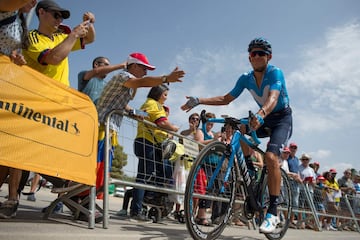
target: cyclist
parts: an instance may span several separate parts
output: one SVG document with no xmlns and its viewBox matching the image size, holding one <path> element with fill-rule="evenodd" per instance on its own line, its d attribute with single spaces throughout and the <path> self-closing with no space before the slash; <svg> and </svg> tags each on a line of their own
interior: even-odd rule
<svg viewBox="0 0 360 240">
<path fill-rule="evenodd" d="M 260 227 L 260 232 L 265 233 L 269 233 L 273 232 L 280 221 L 277 215 L 277 201 L 280 191 L 281 174 L 278 159 L 281 149 L 285 146 L 292 133 L 292 111 L 289 105 L 289 99 L 284 78 L 283 73 L 278 67 L 268 64 L 272 57 L 272 48 L 270 42 L 263 37 L 252 39 L 248 47 L 249 59 L 253 69 L 241 75 L 232 90 L 224 96 L 219 96 L 207 98 L 200 98 L 187 96 L 188 101 L 180 109 L 188 111 L 199 104 L 208 105 L 226 105 L 233 101 L 242 93 L 245 88 L 251 93 L 259 108 L 254 118 L 250 119 L 250 127 L 256 130 L 258 137 L 270 137 L 265 156 L 265 161 L 268 171 L 268 186 L 270 194 L 270 204 L 264 219 Z M 245 144 L 242 144 L 245 158 L 250 170 L 254 167 L 249 164 L 249 148 L 245 149 Z"/>
</svg>

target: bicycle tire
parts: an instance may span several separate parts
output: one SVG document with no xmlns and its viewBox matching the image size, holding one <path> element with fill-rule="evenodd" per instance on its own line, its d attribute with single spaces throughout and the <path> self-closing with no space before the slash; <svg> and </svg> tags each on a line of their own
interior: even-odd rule
<svg viewBox="0 0 360 240">
<path fill-rule="evenodd" d="M 228 160 L 225 156 L 226 149 L 226 145 L 220 142 L 212 142 L 203 148 L 193 164 L 188 176 L 184 199 L 185 219 L 187 228 L 191 236 L 196 240 L 202 240 L 217 239 L 218 237 L 223 231 L 232 215 L 232 207 L 235 199 L 236 191 L 235 185 L 236 179 L 234 166 L 231 167 L 228 181 L 224 182 L 225 169 L 228 169 Z M 200 223 L 195 216 L 196 212 L 195 206 L 202 196 L 211 197 L 218 197 L 222 198 L 217 200 L 222 206 L 222 210 L 219 217 L 219 221 L 215 224 L 213 221 L 209 226 L 205 226 Z M 205 174 L 207 174 L 206 188 L 201 189 L 198 177 L 202 176 L 202 171 L 207 170 Z M 219 162 L 210 164 L 209 159 L 215 156 Z M 225 186 L 222 193 L 219 186 Z M 209 217 L 210 213 L 206 213 L 207 215 L 206 219 L 210 221 Z M 220 160 L 224 157 L 222 165 Z M 212 181 L 210 180 L 211 176 L 214 176 Z M 216 175 L 216 168 L 219 171 Z M 210 186 L 212 182 L 214 186 Z"/>
<path fill-rule="evenodd" d="M 278 200 L 278 216 L 280 217 L 281 223 L 277 227 L 274 232 L 265 234 L 266 238 L 270 240 L 279 240 L 284 237 L 287 231 L 289 226 L 292 209 L 292 195 L 291 188 L 287 173 L 283 169 L 279 169 L 281 170 L 281 189 L 280 194 Z M 269 204 L 269 194 L 267 185 L 268 181 L 267 174 L 263 180 L 262 187 L 262 205 L 263 209 L 267 208 Z"/>
</svg>

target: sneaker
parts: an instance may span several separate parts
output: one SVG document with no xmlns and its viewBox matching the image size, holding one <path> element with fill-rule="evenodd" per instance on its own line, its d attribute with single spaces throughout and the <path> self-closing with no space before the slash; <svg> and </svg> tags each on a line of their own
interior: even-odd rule
<svg viewBox="0 0 360 240">
<path fill-rule="evenodd" d="M 62 202 L 58 202 L 53 210 L 53 213 L 60 214 L 58 213 L 63 213 L 63 203 Z"/>
<path fill-rule="evenodd" d="M 331 225 L 333 224 L 329 224 L 328 229 L 330 231 L 338 231 L 338 229 L 333 226 Z"/>
<path fill-rule="evenodd" d="M 58 214 L 63 212 L 63 204 L 62 202 L 58 202 L 53 210 L 52 214 L 53 213 L 54 213 Z M 46 207 L 42 209 L 42 213 L 45 213 L 47 211 L 48 207 Z"/>
<path fill-rule="evenodd" d="M 146 217 L 148 216 L 141 214 L 132 214 L 130 218 L 131 218 L 131 220 L 143 222 L 151 221 Z"/>
<path fill-rule="evenodd" d="M 8 200 L 4 202 L 3 202 L 0 208 L 0 219 L 7 219 L 15 217 L 19 202 L 15 200 Z"/>
<path fill-rule="evenodd" d="M 27 196 L 27 200 L 30 201 L 35 202 L 36 200 L 35 195 L 36 194 L 32 193 L 31 194 Z"/>
<path fill-rule="evenodd" d="M 263 233 L 272 233 L 276 228 L 276 227 L 280 221 L 278 217 L 278 216 L 273 215 L 269 213 L 267 213 L 264 220 L 261 225 L 259 229 L 260 232 Z"/>
<path fill-rule="evenodd" d="M 119 210 L 121 211 L 116 212 L 116 215 L 119 216 L 127 216 L 127 210 L 123 209 Z"/>
</svg>

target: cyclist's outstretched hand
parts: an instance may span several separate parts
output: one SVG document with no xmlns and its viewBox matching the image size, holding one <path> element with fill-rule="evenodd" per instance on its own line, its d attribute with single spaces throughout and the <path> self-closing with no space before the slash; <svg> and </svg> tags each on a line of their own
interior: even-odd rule
<svg viewBox="0 0 360 240">
<path fill-rule="evenodd" d="M 200 104 L 199 99 L 198 97 L 188 96 L 185 97 L 189 100 L 185 103 L 185 104 L 181 106 L 181 108 L 182 110 L 187 112 L 189 111 L 196 106 Z"/>
</svg>

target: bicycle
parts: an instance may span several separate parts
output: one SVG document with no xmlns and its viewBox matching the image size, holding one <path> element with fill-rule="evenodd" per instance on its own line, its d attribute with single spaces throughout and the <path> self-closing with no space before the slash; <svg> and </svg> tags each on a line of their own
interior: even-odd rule
<svg viewBox="0 0 360 240">
<path fill-rule="evenodd" d="M 264 218 L 264 212 L 269 203 L 269 194 L 267 184 L 267 171 L 265 165 L 260 171 L 258 180 L 251 176 L 244 159 L 243 153 L 239 141 L 243 141 L 254 150 L 264 154 L 264 152 L 258 146 L 261 142 L 257 137 L 256 132 L 250 130 L 249 137 L 242 134 L 240 130 L 240 125 L 245 124 L 249 127 L 249 121 L 254 115 L 249 111 L 249 118 L 238 119 L 230 117 L 214 118 L 205 119 L 205 109 L 201 113 L 202 126 L 205 130 L 207 122 L 230 124 L 233 127 L 234 131 L 230 144 L 226 145 L 219 141 L 212 142 L 203 148 L 195 160 L 189 174 L 186 187 L 184 204 L 186 225 L 192 237 L 197 240 L 214 239 L 218 238 L 222 233 L 233 213 L 233 205 L 235 201 L 236 195 L 237 184 L 242 184 L 244 189 L 245 197 L 243 204 L 243 214 L 248 220 L 252 220 L 257 213 L 259 220 L 259 226 Z M 265 234 L 268 239 L 273 240 L 279 240 L 284 236 L 289 226 L 292 209 L 291 201 L 292 199 L 291 190 L 288 177 L 284 170 L 281 169 L 281 176 L 282 182 L 281 193 L 278 200 L 278 215 L 283 219 L 274 232 Z M 197 205 L 200 200 L 208 200 L 220 202 L 222 210 L 219 222 L 205 225 L 195 217 Z M 206 186 L 201 187 L 198 183 L 205 172 L 207 178 L 207 182 Z M 240 183 L 236 180 L 243 178 Z"/>
</svg>

